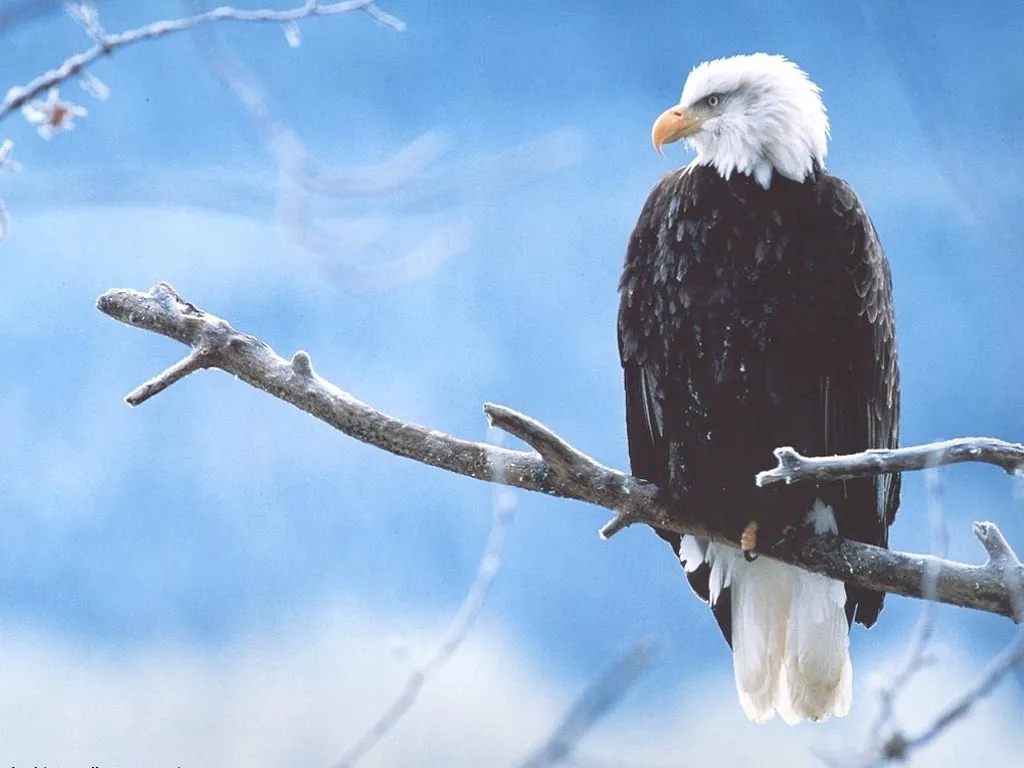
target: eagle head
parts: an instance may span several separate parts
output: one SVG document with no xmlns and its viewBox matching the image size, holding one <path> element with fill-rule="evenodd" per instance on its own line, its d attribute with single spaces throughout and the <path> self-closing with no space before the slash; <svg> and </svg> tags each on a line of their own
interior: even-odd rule
<svg viewBox="0 0 1024 768">
<path fill-rule="evenodd" d="M 697 152 L 696 165 L 712 165 L 728 180 L 734 172 L 753 176 L 762 187 L 769 188 L 773 171 L 796 181 L 803 181 L 816 166 L 823 167 L 829 133 L 829 124 L 818 86 L 795 64 L 782 56 L 757 53 L 703 62 L 690 72 L 683 89 L 679 104 L 662 113 L 652 127 L 652 140 L 656 151 L 662 152 L 662 145 L 683 139 Z"/>
</svg>

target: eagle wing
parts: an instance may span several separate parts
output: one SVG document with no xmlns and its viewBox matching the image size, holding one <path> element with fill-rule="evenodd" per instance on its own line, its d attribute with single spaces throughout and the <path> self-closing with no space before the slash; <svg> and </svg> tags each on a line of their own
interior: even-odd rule
<svg viewBox="0 0 1024 768">
<path fill-rule="evenodd" d="M 899 475 L 826 484 L 754 489 L 753 474 L 772 465 L 771 448 L 787 444 L 808 455 L 844 453 L 898 445 L 899 382 L 889 269 L 873 226 L 858 198 L 842 180 L 822 173 L 814 183 L 814 199 L 801 198 L 787 214 L 760 214 L 744 199 L 732 208 L 747 220 L 727 219 L 728 197 L 758 194 L 716 178 L 712 169 L 697 168 L 665 177 L 649 196 L 629 243 L 622 280 L 618 341 L 624 375 L 628 447 L 633 474 L 653 482 L 678 499 L 681 486 L 703 505 L 722 498 L 719 508 L 809 509 L 815 496 L 834 508 L 841 535 L 884 547 L 899 502 Z M 883 595 L 851 586 L 847 591 L 847 618 L 870 627 L 880 611 Z M 703 565 L 686 573 L 697 595 L 708 600 L 708 568 Z M 727 640 L 730 636 L 726 590 L 714 610 Z M 793 260 L 785 248 L 807 250 L 814 263 Z M 679 551 L 679 536 L 659 529 L 657 533 Z M 750 484 L 737 485 L 736 470 L 750 477 Z M 729 263 L 748 253 L 750 263 Z M 674 479 L 684 465 L 691 475 Z M 715 450 L 727 453 L 731 462 L 723 462 Z"/>
<path fill-rule="evenodd" d="M 680 181 L 684 178 L 675 172 L 667 176 L 655 187 L 644 206 L 627 248 L 626 266 L 620 283 L 621 303 L 618 320 L 618 346 L 624 375 L 627 440 L 631 470 L 634 475 L 651 482 L 667 493 L 669 489 L 671 444 L 666 432 L 665 410 L 668 400 L 666 371 L 658 356 L 652 354 L 651 340 L 658 338 L 662 331 L 661 306 L 657 311 L 640 283 L 656 269 L 654 260 L 659 249 L 665 247 L 667 211 L 678 212 L 682 206 L 679 195 L 689 196 L 692 187 Z M 708 579 L 710 569 L 704 563 L 686 572 L 691 586 L 702 601 L 709 602 Z M 681 536 L 673 531 L 655 529 L 656 533 L 667 542 L 678 556 Z M 726 601 L 714 608 L 727 639 L 730 611 Z M 688 199 L 687 204 L 692 205 L 696 200 Z"/>
<path fill-rule="evenodd" d="M 848 346 L 833 357 L 829 375 L 823 378 L 821 407 L 826 423 L 820 452 L 824 455 L 853 453 L 874 448 L 897 448 L 899 441 L 900 384 L 890 270 L 874 227 L 858 197 L 844 181 L 832 176 L 824 176 L 819 184 L 822 215 L 831 233 L 832 253 L 823 254 L 823 258 L 835 258 L 843 266 L 838 287 L 852 297 L 849 306 L 858 308 L 844 319 L 847 324 L 843 334 Z M 895 474 L 830 484 L 832 494 L 842 493 L 846 501 L 837 520 L 842 536 L 887 548 L 889 526 L 893 523 L 899 505 L 901 475 Z M 847 617 L 870 628 L 882 608 L 884 594 L 848 585 Z M 875 516 L 860 513 L 861 509 L 875 509 Z"/>
</svg>

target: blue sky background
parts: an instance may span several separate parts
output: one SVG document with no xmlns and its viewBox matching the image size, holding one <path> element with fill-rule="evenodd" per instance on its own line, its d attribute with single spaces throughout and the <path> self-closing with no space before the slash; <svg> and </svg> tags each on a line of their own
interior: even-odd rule
<svg viewBox="0 0 1024 768">
<path fill-rule="evenodd" d="M 821 85 L 833 124 L 829 169 L 851 181 L 874 217 L 894 274 L 904 386 L 904 443 L 980 433 L 1019 441 L 1024 434 L 1019 208 L 1024 201 L 1024 7 L 1017 2 L 894 4 L 748 2 L 607 4 L 392 3 L 381 6 L 409 24 L 400 34 L 358 15 L 302 23 L 302 46 L 292 51 L 278 26 L 221 25 L 216 34 L 260 83 L 274 118 L 292 129 L 335 194 L 308 196 L 307 229 L 324 247 L 313 253 L 281 222 L 277 167 L 253 121 L 205 67 L 191 38 L 178 36 L 122 51 L 92 69 L 112 90 L 100 103 L 70 82 L 61 93 L 91 110 L 74 131 L 44 143 L 17 114 L 0 124 L 24 171 L 0 176 L 12 231 L 0 250 L 0 681 L 0 761 L 21 763 L 322 764 L 339 756 L 399 688 L 409 661 L 428 657 L 470 585 L 490 528 L 493 489 L 372 450 L 215 371 L 194 375 L 138 409 L 126 408 L 122 395 L 184 354 L 180 345 L 111 322 L 93 308 L 96 295 L 109 288 L 172 283 L 186 298 L 270 343 L 283 356 L 306 348 L 322 376 L 392 414 L 469 438 L 487 438 L 481 403 L 499 401 L 535 416 L 605 463 L 626 468 L 622 394 L 615 342 L 616 283 L 628 234 L 654 181 L 689 156 L 674 146 L 666 162 L 649 149 L 651 120 L 674 101 L 691 66 L 710 57 L 760 50 L 787 54 Z M 733 693 L 729 655 L 706 608 L 693 598 L 670 551 L 647 530 L 600 542 L 601 510 L 520 493 L 503 564 L 476 631 L 461 654 L 368 765 L 507 764 L 530 751 L 581 688 L 639 635 L 659 637 L 658 663 L 583 746 L 591 754 L 649 765 L 773 755 L 811 761 L 808 745 L 854 744 L 873 703 L 867 684 L 901 649 L 919 605 L 892 597 L 877 628 L 853 631 L 857 692 L 852 718 L 818 728 L 756 727 L 743 720 Z M 959 467 L 943 472 L 943 498 L 956 559 L 980 561 L 969 521 L 992 518 L 1024 550 L 1021 490 L 991 467 Z M 907 718 L 924 717 L 1011 637 L 1006 620 L 943 608 L 937 629 L 943 665 L 907 699 Z M 81 27 L 58 13 L 0 33 L 0 89 L 22 84 L 89 43 Z M 1021 750 L 1019 678 L 921 764 L 958 764 L 973 740 L 972 763 L 1002 765 Z M 923 478 L 912 476 L 891 539 L 899 549 L 927 549 Z M 111 31 L 182 13 L 179 3 L 106 1 L 99 6 Z"/>
</svg>

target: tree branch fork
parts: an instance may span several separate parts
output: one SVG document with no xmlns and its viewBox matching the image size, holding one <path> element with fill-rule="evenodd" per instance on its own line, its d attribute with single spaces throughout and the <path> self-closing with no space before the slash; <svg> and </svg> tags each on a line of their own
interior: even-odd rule
<svg viewBox="0 0 1024 768">
<path fill-rule="evenodd" d="M 614 513 L 599 533 L 606 539 L 637 522 L 686 535 L 696 535 L 738 546 L 709 520 L 683 519 L 667 505 L 655 485 L 598 463 L 536 420 L 499 404 L 483 405 L 490 424 L 522 440 L 534 450 L 520 451 L 465 440 L 383 414 L 316 374 L 308 354 L 302 350 L 286 361 L 259 339 L 235 330 L 229 323 L 182 299 L 170 285 L 162 282 L 148 292 L 115 288 L 98 297 L 97 307 L 107 315 L 126 324 L 165 336 L 191 347 L 186 357 L 126 395 L 126 403 L 136 407 L 191 373 L 206 368 L 218 368 L 305 411 L 357 440 L 415 461 L 474 478 L 594 504 Z M 1024 594 L 1024 566 L 994 522 L 976 522 L 973 533 L 989 556 L 985 564 L 971 565 L 920 554 L 898 552 L 832 536 L 813 536 L 781 552 L 760 553 L 854 585 L 915 598 L 923 598 L 1007 616 L 1019 623 L 1023 617 L 1018 596 Z M 778 465 L 752 479 L 760 486 L 776 482 L 831 481 L 971 461 L 993 464 L 1016 476 L 1024 475 L 1024 445 L 987 438 L 964 438 L 892 450 L 873 450 L 845 456 L 805 457 L 785 446 L 775 450 Z M 924 594 L 927 575 L 937 574 L 936 586 Z"/>
</svg>

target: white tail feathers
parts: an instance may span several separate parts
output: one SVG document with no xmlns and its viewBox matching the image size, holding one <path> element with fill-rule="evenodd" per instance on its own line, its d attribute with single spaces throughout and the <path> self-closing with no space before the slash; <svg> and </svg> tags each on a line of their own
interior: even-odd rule
<svg viewBox="0 0 1024 768">
<path fill-rule="evenodd" d="M 733 566 L 732 591 L 732 632 L 735 678 L 741 705 L 749 718 L 759 724 L 771 720 L 777 712 L 788 724 L 805 720 L 817 721 L 848 714 L 852 697 L 852 669 L 849 653 L 848 626 L 845 613 L 845 589 L 840 582 L 765 558 L 760 558 L 751 564 L 741 560 Z"/>
<path fill-rule="evenodd" d="M 768 723 L 777 713 L 790 725 L 803 720 L 821 721 L 831 716 L 847 716 L 852 701 L 852 667 L 849 654 L 849 634 L 845 611 L 846 593 L 841 582 L 763 557 L 747 563 L 740 551 L 717 543 L 689 543 L 687 569 L 694 570 L 699 563 L 692 558 L 702 547 L 704 560 L 711 567 L 710 596 L 713 605 L 725 587 L 731 588 L 732 638 L 735 680 L 742 709 L 753 722 Z M 830 509 L 818 503 L 807 518 L 817 528 L 828 529 L 824 515 L 835 525 Z"/>
</svg>

